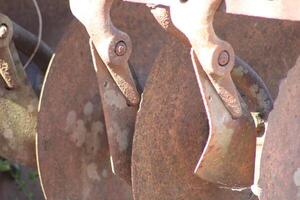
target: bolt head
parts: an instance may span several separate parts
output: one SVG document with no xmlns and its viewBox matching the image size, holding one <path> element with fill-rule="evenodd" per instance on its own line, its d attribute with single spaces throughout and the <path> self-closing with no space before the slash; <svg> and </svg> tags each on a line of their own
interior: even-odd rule
<svg viewBox="0 0 300 200">
<path fill-rule="evenodd" d="M 225 50 L 221 52 L 218 58 L 218 62 L 220 66 L 225 67 L 230 61 L 230 56 L 228 52 L 228 51 Z"/>
<path fill-rule="evenodd" d="M 0 38 L 2 39 L 6 37 L 8 33 L 8 29 L 7 25 L 3 24 L 1 24 L 0 27 Z"/>
<path fill-rule="evenodd" d="M 127 50 L 127 46 L 125 42 L 124 41 L 120 41 L 116 44 L 115 48 L 115 52 L 117 56 L 122 56 L 126 54 Z"/>
</svg>

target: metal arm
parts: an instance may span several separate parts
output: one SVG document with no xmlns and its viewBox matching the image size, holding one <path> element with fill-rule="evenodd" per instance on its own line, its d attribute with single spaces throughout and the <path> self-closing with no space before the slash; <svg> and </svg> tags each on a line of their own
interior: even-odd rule
<svg viewBox="0 0 300 200">
<path fill-rule="evenodd" d="M 121 31 L 114 26 L 111 20 L 110 14 L 110 10 L 113 2 L 113 0 L 89 0 L 85 1 L 77 0 L 70 0 L 70 4 L 72 12 L 85 26 L 101 58 L 105 64 L 115 82 L 127 100 L 129 105 L 137 105 L 140 100 L 140 96 L 137 90 L 128 65 L 128 60 L 130 56 L 132 50 L 132 46 L 130 38 L 127 34 Z"/>
</svg>

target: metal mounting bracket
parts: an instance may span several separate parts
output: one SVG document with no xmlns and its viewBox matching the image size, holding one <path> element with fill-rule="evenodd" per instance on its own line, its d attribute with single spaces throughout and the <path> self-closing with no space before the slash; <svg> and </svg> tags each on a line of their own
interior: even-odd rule
<svg viewBox="0 0 300 200">
<path fill-rule="evenodd" d="M 103 1 L 95 0 L 84 1 L 78 0 L 70 0 L 70 5 L 72 13 L 77 17 L 86 28 L 101 58 L 109 71 L 110 74 L 120 90 L 125 97 L 129 105 L 137 105 L 140 100 L 140 96 L 138 92 L 134 81 L 128 65 L 128 60 L 131 54 L 132 50 L 132 45 L 130 37 L 125 33 L 116 28 L 111 21 L 110 12 L 113 0 L 101 0 Z"/>
<path fill-rule="evenodd" d="M 10 50 L 10 45 L 13 35 L 13 24 L 10 19 L 6 16 L 2 14 L 0 14 L 0 73 L 2 77 L 5 82 L 8 89 L 13 89 L 18 86 L 17 85 L 17 81 L 15 71 L 14 73 L 15 66 Z"/>
<path fill-rule="evenodd" d="M 234 52 L 230 44 L 218 38 L 213 29 L 213 22 L 214 16 L 222 1 L 220 0 L 206 0 L 202 1 L 194 0 L 176 1 L 155 1 L 160 5 L 169 6 L 171 18 L 164 15 L 162 24 L 168 23 L 170 30 L 184 42 L 189 44 L 192 48 L 192 58 L 195 71 L 209 121 L 210 128 L 209 139 L 194 172 L 201 178 L 211 182 L 220 184 L 227 187 L 244 187 L 249 186 L 253 183 L 256 135 L 253 121 L 231 78 L 231 74 L 235 61 L 235 57 Z M 155 3 L 154 1 L 140 0 L 133 0 L 133 2 L 140 3 Z M 172 26 L 170 20 L 172 21 L 175 27 Z M 183 33 L 185 37 L 180 34 Z"/>
</svg>

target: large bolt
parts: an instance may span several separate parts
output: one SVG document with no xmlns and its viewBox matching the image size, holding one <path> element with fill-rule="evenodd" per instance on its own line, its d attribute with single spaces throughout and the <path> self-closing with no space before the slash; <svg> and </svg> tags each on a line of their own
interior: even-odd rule
<svg viewBox="0 0 300 200">
<path fill-rule="evenodd" d="M 116 55 L 121 56 L 125 55 L 127 51 L 127 46 L 125 42 L 123 41 L 119 41 L 116 45 L 115 47 L 115 51 Z"/>
<path fill-rule="evenodd" d="M 7 36 L 8 32 L 8 28 L 7 25 L 3 24 L 1 24 L 0 27 L 0 38 L 3 39 Z"/>
<path fill-rule="evenodd" d="M 218 58 L 218 62 L 220 66 L 224 67 L 225 66 L 230 62 L 230 56 L 228 52 L 229 51 L 223 50 L 220 54 Z"/>
</svg>

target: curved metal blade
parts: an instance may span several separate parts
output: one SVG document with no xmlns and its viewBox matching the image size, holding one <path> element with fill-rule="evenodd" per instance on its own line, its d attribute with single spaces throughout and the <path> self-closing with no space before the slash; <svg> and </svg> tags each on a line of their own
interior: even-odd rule
<svg viewBox="0 0 300 200">
<path fill-rule="evenodd" d="M 91 59 L 88 42 L 88 36 L 85 32 L 84 28 L 77 23 L 73 23 L 57 48 L 56 55 L 47 73 L 41 97 L 38 118 L 38 127 L 37 148 L 39 172 L 45 195 L 49 199 L 106 199 L 110 200 L 131 199 L 130 187 L 116 176 L 113 175 L 110 164 L 110 158 L 105 127 L 96 77 Z"/>
<path fill-rule="evenodd" d="M 170 37 L 164 40 L 165 44 L 160 53 L 153 67 L 146 86 L 137 119 L 133 144 L 132 165 L 132 170 L 133 190 L 135 199 L 151 200 L 156 199 L 160 199 L 197 200 L 201 199 L 210 200 L 248 200 L 251 193 L 248 189 L 241 192 L 221 188 L 216 185 L 203 180 L 192 174 L 200 154 L 203 150 L 208 136 L 208 126 L 207 119 L 203 104 L 201 102 L 201 96 L 190 58 L 189 49 L 181 44 L 174 37 Z"/>
<path fill-rule="evenodd" d="M 110 158 L 108 150 L 107 137 L 102 135 L 99 136 L 103 145 L 95 157 L 82 150 L 74 150 L 78 149 L 72 145 L 67 146 L 65 141 L 70 142 L 64 133 L 65 127 L 65 120 L 67 108 L 61 107 L 65 110 L 60 110 L 55 107 L 59 101 L 61 105 L 66 105 L 73 107 L 74 110 L 78 109 L 78 115 L 85 116 L 82 110 L 88 99 L 92 99 L 94 106 L 93 119 L 98 116 L 103 121 L 101 113 L 96 114 L 96 109 L 100 109 L 101 99 L 98 95 L 99 90 L 95 73 L 93 68 L 92 59 L 88 43 L 88 37 L 83 27 L 77 24 L 69 28 L 68 35 L 65 36 L 65 42 L 61 41 L 59 52 L 63 55 L 57 54 L 61 57 L 56 59 L 57 64 L 48 72 L 52 78 L 45 85 L 48 89 L 43 91 L 48 91 L 47 98 L 52 98 L 55 103 L 52 107 L 42 106 L 45 123 L 50 123 L 39 130 L 45 130 L 45 132 L 41 131 L 42 137 L 50 136 L 56 134 L 53 138 L 53 147 L 55 147 L 56 141 L 59 148 L 64 148 L 68 147 L 69 154 L 60 155 L 61 151 L 50 148 L 44 152 L 44 159 L 39 162 L 44 162 L 41 173 L 46 194 L 52 197 L 57 193 L 59 199 L 65 199 L 65 195 L 77 195 L 78 199 L 82 199 L 81 187 L 80 184 L 91 188 L 90 199 L 113 199 L 120 200 L 124 199 L 128 200 L 132 198 L 129 194 L 129 189 L 127 185 L 111 174 Z M 132 38 L 135 50 L 131 56 L 131 62 L 139 82 L 143 88 L 153 62 L 163 42 L 164 31 L 154 22 L 150 13 L 142 6 L 130 4 L 117 4 L 112 10 L 112 17 L 117 26 L 129 33 Z M 86 165 L 85 160 L 89 158 L 97 163 L 99 176 L 102 169 L 108 169 L 108 179 L 101 179 L 102 182 L 95 181 L 92 183 L 83 181 L 78 178 L 80 175 L 85 176 L 84 166 Z M 60 75 L 66 72 L 65 77 L 72 82 L 64 81 Z M 38 144 L 40 149 L 50 147 L 46 143 L 44 148 L 42 144 Z M 71 156 L 74 160 L 71 164 L 66 162 Z M 130 18 L 133 19 L 130 24 L 123 18 Z M 50 102 L 52 99 L 44 100 L 41 102 Z M 135 24 L 139 24 L 141 28 L 137 29 Z M 65 99 L 58 99 L 57 96 L 64 97 Z M 88 141 L 98 142 L 92 138 Z M 38 157 L 42 158 L 43 156 L 40 152 Z M 118 151 L 118 146 L 115 146 L 115 151 Z M 51 89 L 50 82 L 55 88 Z M 131 151 L 127 158 L 131 156 Z M 53 158 L 51 161 L 47 158 Z M 67 187 L 69 190 L 63 190 Z M 67 105 L 73 103 L 75 105 Z M 81 151 L 80 155 L 77 151 Z M 65 93 L 69 94 L 67 97 Z M 92 97 L 97 94 L 95 98 Z"/>
<path fill-rule="evenodd" d="M 270 114 L 266 136 L 263 148 L 263 151 L 261 161 L 261 168 L 259 185 L 262 189 L 260 199 L 263 200 L 281 200 L 285 199 L 292 200 L 298 200 L 300 196 L 300 141 L 299 137 L 300 129 L 300 108 L 299 104 L 300 100 L 300 57 L 298 57 L 295 67 L 290 70 L 286 79 L 282 81 L 278 96 L 275 102 L 274 109 Z"/>
<path fill-rule="evenodd" d="M 253 184 L 255 163 L 256 135 L 254 123 L 252 118 L 245 105 L 243 105 L 243 115 L 237 119 L 234 120 L 224 105 L 218 94 L 214 89 L 208 78 L 202 68 L 193 50 L 191 54 L 195 71 L 197 76 L 197 80 L 200 87 L 203 100 L 208 117 L 209 123 L 209 137 L 206 146 L 196 167 L 195 173 L 202 178 L 207 181 L 220 184 L 227 187 L 249 187 Z"/>
<path fill-rule="evenodd" d="M 137 106 L 127 106 L 126 99 L 119 90 L 118 86 L 110 75 L 105 65 L 98 54 L 98 52 L 90 40 L 91 55 L 92 53 L 94 68 L 95 66 L 98 81 L 98 85 L 100 93 L 104 115 L 110 152 L 112 169 L 115 174 L 126 181 L 131 186 L 131 151 L 134 128 L 136 115 L 138 108 Z"/>
</svg>

